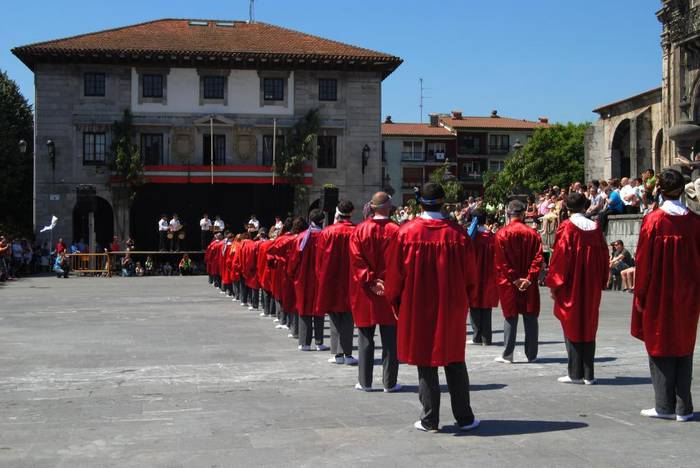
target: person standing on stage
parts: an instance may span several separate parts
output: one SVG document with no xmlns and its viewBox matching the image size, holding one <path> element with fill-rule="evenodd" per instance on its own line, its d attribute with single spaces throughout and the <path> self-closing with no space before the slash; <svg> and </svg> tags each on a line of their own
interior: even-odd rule
<svg viewBox="0 0 700 468">
<path fill-rule="evenodd" d="M 540 310 L 540 301 L 538 281 L 543 259 L 540 234 L 523 223 L 526 207 L 521 201 L 513 200 L 507 205 L 507 214 L 510 220 L 509 224 L 498 231 L 495 240 L 497 277 L 499 296 L 502 311 L 505 318 L 504 329 L 504 352 L 495 361 L 505 363 L 512 363 L 517 331 L 518 316 L 522 314 L 525 331 L 525 352 L 528 362 L 536 362 L 538 350 L 538 318 Z"/>
<path fill-rule="evenodd" d="M 204 213 L 203 217 L 200 221 L 201 239 L 201 250 L 205 250 L 210 241 L 211 237 L 212 222 L 211 221 L 206 213 Z"/>
<path fill-rule="evenodd" d="M 413 425 L 417 430 L 435 432 L 439 427 L 440 388 L 438 378 L 438 366 L 444 366 L 453 414 L 460 430 L 467 431 L 475 428 L 481 423 L 474 415 L 470 405 L 469 380 L 465 359 L 467 313 L 476 278 L 475 263 L 472 242 L 462 227 L 442 214 L 445 192 L 441 185 L 430 182 L 422 186 L 419 201 L 424 211 L 412 221 L 401 226 L 395 238 L 390 242 L 387 257 L 385 290 L 387 299 L 398 314 L 398 337 L 397 344 L 399 361 L 418 366 L 419 398 L 423 408 L 421 418 Z"/>
<path fill-rule="evenodd" d="M 335 355 L 328 359 L 330 363 L 353 365 L 357 364 L 357 360 L 352 356 L 354 325 L 350 303 L 350 287 L 351 283 L 350 262 L 350 238 L 355 230 L 355 225 L 350 221 L 354 208 L 352 202 L 342 199 L 337 206 L 335 216 L 338 221 L 322 230 L 317 243 L 316 268 L 318 279 L 318 286 L 316 290 L 316 311 L 322 315 L 328 314 L 330 321 L 331 352 Z"/>
<path fill-rule="evenodd" d="M 675 420 L 683 422 L 692 419 L 694 415 L 691 393 L 693 358 L 700 307 L 698 292 L 700 288 L 700 276 L 697 269 L 700 264 L 700 216 L 690 211 L 679 199 L 684 191 L 684 180 L 681 173 L 672 169 L 666 169 L 657 176 L 657 186 L 663 202 L 659 208 L 646 215 L 643 219 L 636 252 L 636 272 L 631 329 L 631 334 L 644 342 L 649 358 L 651 378 L 655 396 L 655 407 L 640 411 L 643 416 Z"/>
<path fill-rule="evenodd" d="M 401 385 L 397 383 L 397 378 L 399 365 L 396 344 L 396 318 L 385 295 L 385 277 L 386 269 L 385 254 L 399 228 L 389 217 L 392 209 L 390 196 L 384 192 L 376 192 L 372 198 L 370 204 L 373 215 L 357 226 L 350 239 L 351 279 L 353 283 L 351 290 L 351 307 L 354 321 L 358 328 L 358 343 L 359 371 L 356 389 L 367 391 L 372 390 L 375 345 L 374 338 L 376 327 L 379 326 L 382 349 L 383 384 L 384 392 L 394 392 L 401 389 Z"/>
<path fill-rule="evenodd" d="M 169 223 L 165 214 L 162 214 L 160 219 L 158 222 L 159 246 L 159 251 L 163 253 L 166 249 L 166 243 L 167 235 L 169 231 Z"/>
<path fill-rule="evenodd" d="M 309 213 L 310 226 L 296 238 L 287 266 L 288 275 L 293 278 L 294 284 L 296 309 L 299 321 L 299 351 L 311 351 L 312 336 L 315 340 L 317 350 L 322 351 L 328 349 L 323 343 L 324 333 L 324 314 L 315 307 L 316 291 L 318 280 L 318 271 L 316 266 L 317 244 L 325 217 L 324 212 L 318 209 L 314 209 Z"/>
<path fill-rule="evenodd" d="M 470 214 L 472 220 L 476 219 L 475 231 L 472 236 L 475 255 L 476 269 L 479 273 L 478 278 L 478 285 L 475 289 L 475 293 L 470 304 L 470 318 L 473 334 L 471 343 L 490 346 L 492 342 L 492 308 L 497 306 L 499 300 L 496 279 L 495 254 L 495 236 L 486 226 L 486 212 L 481 208 L 474 208 Z"/>
<path fill-rule="evenodd" d="M 214 230 L 214 232 L 223 232 L 225 229 L 225 224 L 223 220 L 221 219 L 220 215 L 215 215 L 215 220 L 213 224 Z"/>
<path fill-rule="evenodd" d="M 545 283 L 550 289 L 554 304 L 554 314 L 560 321 L 564 332 L 568 359 L 568 375 L 558 378 L 559 382 L 591 385 L 595 383 L 594 370 L 595 340 L 597 331 L 601 294 L 607 283 L 608 271 L 608 251 L 605 239 L 596 222 L 586 218 L 584 214 L 589 203 L 584 194 L 573 192 L 567 196 L 566 206 L 570 215 L 569 219 L 561 223 L 556 233 L 554 246 Z"/>
<path fill-rule="evenodd" d="M 180 246 L 179 231 L 183 228 L 176 213 L 174 213 L 173 217 L 170 221 L 169 225 L 169 229 L 172 235 L 170 242 L 170 251 L 180 251 Z"/>
</svg>

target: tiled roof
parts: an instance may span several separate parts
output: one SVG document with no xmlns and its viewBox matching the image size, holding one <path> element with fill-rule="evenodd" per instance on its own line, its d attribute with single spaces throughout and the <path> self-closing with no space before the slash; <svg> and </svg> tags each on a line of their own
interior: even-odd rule
<svg viewBox="0 0 700 468">
<path fill-rule="evenodd" d="M 428 124 L 412 123 L 383 123 L 381 128 L 382 130 L 382 136 L 404 136 L 449 137 L 454 135 L 451 131 L 441 126 L 436 127 L 432 127 Z"/>
<path fill-rule="evenodd" d="M 464 116 L 459 119 L 448 117 L 442 117 L 440 120 L 453 129 L 463 129 L 467 128 L 476 129 L 501 129 L 524 130 L 531 130 L 543 127 L 549 127 L 548 123 L 529 121 L 522 119 L 516 119 L 504 117 L 478 117 Z"/>
<path fill-rule="evenodd" d="M 657 95 L 660 102 L 662 87 L 658 87 L 653 89 L 652 89 L 636 95 L 614 102 L 600 106 L 592 111 L 596 113 L 601 113 L 607 109 L 636 100 L 644 98 L 651 97 Z"/>
<path fill-rule="evenodd" d="M 139 58 L 157 56 L 163 60 L 186 56 L 201 56 L 212 59 L 225 57 L 230 60 L 254 60 L 267 59 L 279 61 L 281 66 L 288 60 L 320 61 L 332 65 L 339 61 L 378 66 L 383 64 L 390 74 L 402 62 L 400 58 L 380 52 L 347 44 L 260 22 L 250 23 L 238 21 L 171 19 L 162 19 L 149 22 L 44 42 L 27 45 L 13 49 L 14 53 L 29 65 L 39 58 L 54 58 L 61 57 L 83 59 L 102 57 L 106 55 L 118 58 Z"/>
</svg>

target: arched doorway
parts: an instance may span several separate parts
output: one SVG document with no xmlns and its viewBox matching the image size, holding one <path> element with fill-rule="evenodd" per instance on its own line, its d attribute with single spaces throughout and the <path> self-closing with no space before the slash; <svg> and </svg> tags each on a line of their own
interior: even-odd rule
<svg viewBox="0 0 700 468">
<path fill-rule="evenodd" d="M 660 172 L 661 168 L 661 164 L 663 144 L 663 130 L 659 130 L 656 136 L 654 146 L 654 166 L 653 168 L 656 173 Z"/>
<path fill-rule="evenodd" d="M 114 216 L 112 207 L 108 201 L 100 197 L 91 197 L 95 201 L 91 203 L 87 200 L 77 202 L 73 210 L 73 241 L 78 241 L 82 239 L 85 243 L 89 243 L 90 238 L 89 225 L 89 213 L 94 211 L 94 224 L 95 238 L 97 246 L 89 245 L 90 252 L 97 252 L 109 246 L 114 234 Z"/>
<path fill-rule="evenodd" d="M 630 119 L 624 119 L 617 127 L 613 136 L 611 148 L 611 174 L 613 178 L 629 177 L 631 172 L 630 147 Z"/>
</svg>

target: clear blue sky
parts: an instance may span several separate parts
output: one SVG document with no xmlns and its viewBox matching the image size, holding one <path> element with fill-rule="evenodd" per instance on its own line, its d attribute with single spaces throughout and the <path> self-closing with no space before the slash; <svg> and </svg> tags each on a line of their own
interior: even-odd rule
<svg viewBox="0 0 700 468">
<path fill-rule="evenodd" d="M 360 46 L 376 49 L 402 57 L 405 63 L 384 82 L 382 115 L 392 114 L 394 121 L 419 121 L 419 78 L 424 77 L 427 96 L 425 112 L 446 112 L 459 108 L 466 115 L 487 115 L 496 108 L 501 115 L 532 119 L 544 115 L 555 121 L 578 121 L 595 120 L 592 108 L 657 87 L 661 82 L 660 26 L 655 16 L 660 0 L 418 0 L 256 0 L 256 19 Z M 0 67 L 18 82 L 25 96 L 33 103 L 32 73 L 9 52 L 15 46 L 166 17 L 185 18 L 248 19 L 248 0 L 121 0 L 117 1 L 75 0 L 16 1 L 4 8 L 0 38 Z"/>
</svg>

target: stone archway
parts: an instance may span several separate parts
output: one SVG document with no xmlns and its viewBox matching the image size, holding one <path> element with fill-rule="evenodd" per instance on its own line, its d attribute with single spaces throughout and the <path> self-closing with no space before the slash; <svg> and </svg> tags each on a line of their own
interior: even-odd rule
<svg viewBox="0 0 700 468">
<path fill-rule="evenodd" d="M 663 138 L 663 128 L 657 132 L 654 142 L 654 153 L 653 168 L 656 173 L 660 172 L 662 163 Z"/>
<path fill-rule="evenodd" d="M 95 196 L 93 203 L 82 201 L 77 202 L 73 210 L 73 241 L 83 240 L 89 243 L 90 239 L 90 234 L 89 217 L 90 212 L 94 212 L 94 227 L 95 239 L 97 246 L 93 245 L 89 245 L 90 252 L 97 252 L 109 246 L 114 234 L 114 214 L 111 204 L 103 198 Z"/>
<path fill-rule="evenodd" d="M 617 126 L 613 135 L 611 146 L 611 177 L 616 178 L 629 177 L 631 170 L 630 145 L 630 119 L 624 119 Z"/>
</svg>

